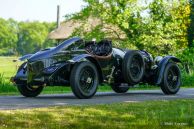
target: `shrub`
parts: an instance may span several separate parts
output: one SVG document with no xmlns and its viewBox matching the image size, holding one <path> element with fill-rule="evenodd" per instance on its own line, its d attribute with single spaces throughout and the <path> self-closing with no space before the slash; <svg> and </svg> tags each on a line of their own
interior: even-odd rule
<svg viewBox="0 0 194 129">
<path fill-rule="evenodd" d="M 185 72 L 183 72 L 182 75 L 182 86 L 190 86 L 188 87 L 193 86 L 194 88 L 194 73 L 188 74 Z"/>
</svg>

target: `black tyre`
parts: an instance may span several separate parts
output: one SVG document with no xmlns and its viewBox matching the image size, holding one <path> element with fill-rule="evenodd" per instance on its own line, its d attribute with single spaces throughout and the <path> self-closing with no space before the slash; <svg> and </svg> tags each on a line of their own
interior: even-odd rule
<svg viewBox="0 0 194 129">
<path fill-rule="evenodd" d="M 123 60 L 122 69 L 123 75 L 126 82 L 130 84 L 136 84 L 141 81 L 142 77 L 143 79 L 145 66 L 144 60 L 142 56 L 139 52 L 140 51 L 128 51 L 125 55 Z"/>
<path fill-rule="evenodd" d="M 179 68 L 177 64 L 171 62 L 169 63 L 168 63 L 164 71 L 163 77 L 163 81 L 161 85 L 161 90 L 162 88 L 163 93 L 168 94 L 175 94 L 179 91 L 181 83 L 181 73 Z"/>
<path fill-rule="evenodd" d="M 17 85 L 17 88 L 22 95 L 26 97 L 35 97 L 39 95 L 42 91 L 43 90 L 43 86 L 30 86 L 23 84 L 21 85 Z"/>
<path fill-rule="evenodd" d="M 70 78 L 70 82 L 72 90 L 75 96 L 81 99 L 86 99 L 90 98 L 94 96 L 97 90 L 99 82 L 99 78 L 97 69 L 96 69 L 95 65 L 90 62 L 83 62 L 79 63 L 76 63 L 71 72 Z"/>
<path fill-rule="evenodd" d="M 113 90 L 114 91 L 117 93 L 126 93 L 127 92 L 129 88 L 128 84 L 116 83 L 112 84 L 111 83 L 111 87 Z"/>
</svg>

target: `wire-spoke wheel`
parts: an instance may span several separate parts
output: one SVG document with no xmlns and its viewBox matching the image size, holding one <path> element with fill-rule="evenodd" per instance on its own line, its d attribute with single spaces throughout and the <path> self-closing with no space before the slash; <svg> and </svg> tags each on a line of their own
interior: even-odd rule
<svg viewBox="0 0 194 129">
<path fill-rule="evenodd" d="M 85 93 L 89 93 L 90 91 L 90 89 L 92 89 L 94 85 L 93 86 L 94 80 L 94 72 L 92 68 L 90 67 L 85 67 L 85 68 L 81 70 L 80 75 L 79 81 L 80 87 Z"/>
<path fill-rule="evenodd" d="M 179 68 L 177 64 L 171 62 L 169 63 L 168 63 L 165 69 L 163 77 L 163 82 L 161 86 L 162 91 L 166 94 L 175 94 L 179 91 L 181 83 L 181 73 Z"/>
<path fill-rule="evenodd" d="M 72 90 L 76 97 L 81 98 L 79 99 L 84 99 L 91 98 L 96 93 L 99 81 L 98 77 L 98 73 L 96 68 L 95 65 L 89 62 L 83 62 L 75 64 L 71 73 L 70 80 L 70 82 Z"/>
</svg>

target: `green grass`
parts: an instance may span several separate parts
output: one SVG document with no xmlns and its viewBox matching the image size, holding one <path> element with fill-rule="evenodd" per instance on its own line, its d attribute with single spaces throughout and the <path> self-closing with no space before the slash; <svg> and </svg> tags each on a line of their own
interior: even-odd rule
<svg viewBox="0 0 194 129">
<path fill-rule="evenodd" d="M 5 79 L 7 80 L 11 79 L 9 78 L 14 75 L 17 70 L 18 66 L 22 63 L 18 61 L 19 62 L 14 62 L 12 61 L 18 58 L 16 57 L 0 57 L 0 73 L 3 74 Z"/>
<path fill-rule="evenodd" d="M 45 128 L 43 129 L 51 128 L 55 129 L 62 128 L 67 128 L 92 129 L 98 129 L 102 128 L 104 129 L 108 128 L 115 129 L 130 129 L 128 128 L 137 129 L 149 129 L 156 128 L 154 129 L 167 128 L 181 128 L 185 129 L 194 128 L 194 99 L 186 100 L 162 101 L 156 101 L 150 102 L 150 101 L 138 103 L 121 103 L 101 105 L 79 106 L 52 107 L 48 108 L 26 109 L 18 110 L 14 110 L 0 111 L 0 128 L 5 129 L 7 128 L 12 129 L 18 128 L 19 129 L 23 129 L 28 128 L 32 129 Z"/>
</svg>

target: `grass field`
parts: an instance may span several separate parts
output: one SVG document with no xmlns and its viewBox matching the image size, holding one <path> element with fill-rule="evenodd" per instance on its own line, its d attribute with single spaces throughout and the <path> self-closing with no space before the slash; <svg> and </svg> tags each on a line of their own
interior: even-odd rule
<svg viewBox="0 0 194 129">
<path fill-rule="evenodd" d="M 0 57 L 0 72 L 2 76 L 3 74 L 4 79 L 5 77 L 7 81 L 11 76 L 13 76 L 16 71 L 18 67 L 21 63 L 22 62 L 17 61 L 19 62 L 14 62 L 12 61 L 18 58 L 16 57 Z"/>
<path fill-rule="evenodd" d="M 121 103 L 102 105 L 80 106 L 72 106 L 58 107 L 44 108 L 30 109 L 14 110 L 0 111 L 0 128 L 5 129 L 5 128 L 16 129 L 14 128 L 23 129 L 25 128 L 36 129 L 40 128 L 43 129 L 51 128 L 56 129 L 60 128 L 64 128 L 95 129 L 105 128 L 118 129 L 130 129 L 128 128 L 137 129 L 149 129 L 153 128 L 157 129 L 164 128 L 181 128 L 185 129 L 194 128 L 194 100 L 193 99 L 189 100 L 185 100 L 163 101 L 156 101 L 150 102 L 150 101 L 138 103 Z"/>
</svg>

